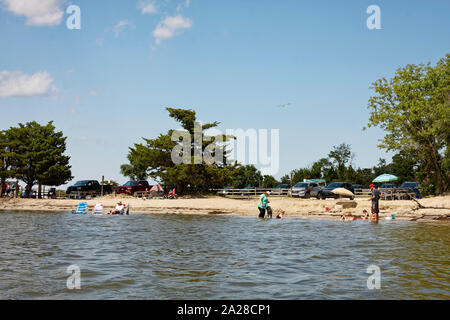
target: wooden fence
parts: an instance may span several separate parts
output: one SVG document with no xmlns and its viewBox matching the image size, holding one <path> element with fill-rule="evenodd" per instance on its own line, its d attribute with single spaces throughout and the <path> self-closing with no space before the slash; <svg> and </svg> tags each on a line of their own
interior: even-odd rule
<svg viewBox="0 0 450 320">
<path fill-rule="evenodd" d="M 270 191 L 270 197 L 290 197 L 290 189 L 257 188 L 253 189 L 246 189 L 228 188 L 223 189 L 213 189 L 218 195 L 233 198 L 245 198 L 249 199 L 252 198 L 257 197 L 265 191 Z M 410 199 L 416 196 L 411 189 L 397 188 L 387 188 L 385 189 L 380 189 L 381 195 L 382 200 L 399 200 Z M 355 198 L 370 198 L 371 194 L 371 189 L 354 189 Z"/>
</svg>

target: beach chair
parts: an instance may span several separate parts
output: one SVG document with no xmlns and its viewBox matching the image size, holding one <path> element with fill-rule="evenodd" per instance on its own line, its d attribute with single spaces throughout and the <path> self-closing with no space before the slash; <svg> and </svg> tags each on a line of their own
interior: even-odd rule
<svg viewBox="0 0 450 320">
<path fill-rule="evenodd" d="M 129 215 L 130 205 L 123 204 L 123 208 L 118 212 L 112 214 L 114 215 Z"/>
<path fill-rule="evenodd" d="M 129 213 L 130 205 L 128 204 L 129 205 L 124 204 L 124 207 L 120 214 L 122 215 L 126 214 L 124 215 L 129 215 Z"/>
<path fill-rule="evenodd" d="M 167 198 L 170 199 L 176 199 L 177 197 L 176 193 L 175 192 L 175 188 L 170 192 L 168 193 Z"/>
<path fill-rule="evenodd" d="M 87 204 L 86 202 L 82 202 L 80 203 L 79 203 L 76 210 L 72 210 L 72 214 L 86 214 L 87 212 Z"/>
<path fill-rule="evenodd" d="M 123 205 L 123 209 L 117 214 L 121 215 L 128 214 L 127 211 L 129 206 L 124 203 Z"/>
<path fill-rule="evenodd" d="M 94 207 L 93 214 L 103 214 L 103 208 L 104 208 L 103 204 L 96 204 Z"/>
</svg>

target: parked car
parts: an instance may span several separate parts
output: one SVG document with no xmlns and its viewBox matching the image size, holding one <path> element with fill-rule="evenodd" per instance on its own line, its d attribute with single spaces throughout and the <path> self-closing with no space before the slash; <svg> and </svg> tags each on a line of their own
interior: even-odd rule
<svg viewBox="0 0 450 320">
<path fill-rule="evenodd" d="M 102 190 L 102 185 L 96 180 L 82 180 L 77 182 L 72 186 L 68 187 L 68 188 L 66 192 L 67 195 L 73 194 L 79 192 L 88 192 L 94 195 L 100 195 Z M 108 194 L 112 193 L 112 186 L 110 185 L 103 185 L 103 192 L 104 194 Z"/>
<path fill-rule="evenodd" d="M 415 194 L 416 198 L 420 199 L 421 198 L 420 193 L 418 189 L 418 188 L 420 184 L 417 182 L 403 182 L 400 188 L 405 189 L 410 189 Z"/>
<path fill-rule="evenodd" d="M 417 182 L 403 182 L 400 187 L 400 188 L 417 189 L 420 184 Z"/>
<path fill-rule="evenodd" d="M 362 185 L 353 185 L 354 190 L 359 189 L 369 189 L 367 188 Z"/>
<path fill-rule="evenodd" d="M 56 188 L 53 187 L 49 189 L 48 194 L 48 198 L 52 199 L 56 199 Z"/>
<path fill-rule="evenodd" d="M 275 195 L 284 195 L 288 193 L 287 189 L 290 189 L 290 185 L 288 184 L 279 184 L 281 185 L 277 185 L 274 189 L 272 189 L 271 193 Z"/>
<path fill-rule="evenodd" d="M 322 187 L 326 187 L 326 180 L 324 179 L 303 179 L 303 182 L 308 182 L 317 183 L 322 189 Z"/>
<path fill-rule="evenodd" d="M 319 193 L 321 189 L 317 183 L 311 182 L 298 182 L 292 189 L 292 197 L 299 197 L 306 198 L 315 197 L 319 199 Z"/>
<path fill-rule="evenodd" d="M 382 184 L 380 187 L 380 189 L 384 189 L 395 188 L 399 188 L 394 184 Z"/>
<path fill-rule="evenodd" d="M 233 191 L 232 192 L 233 188 L 234 187 L 227 187 L 223 188 L 224 189 L 218 191 L 217 194 L 221 196 L 232 195 Z"/>
<path fill-rule="evenodd" d="M 116 193 L 119 194 L 136 195 L 137 192 L 142 192 L 149 191 L 151 187 L 147 181 L 143 180 L 138 181 L 132 180 L 119 187 L 119 188 Z"/>
<path fill-rule="evenodd" d="M 319 193 L 318 197 L 322 199 L 330 198 L 334 198 L 336 199 L 342 197 L 346 197 L 351 199 L 353 201 L 354 197 L 345 196 L 341 196 L 333 193 L 331 191 L 337 188 L 344 188 L 350 191 L 354 194 L 354 188 L 351 183 L 345 182 L 333 182 L 326 187 L 321 189 Z"/>
</svg>

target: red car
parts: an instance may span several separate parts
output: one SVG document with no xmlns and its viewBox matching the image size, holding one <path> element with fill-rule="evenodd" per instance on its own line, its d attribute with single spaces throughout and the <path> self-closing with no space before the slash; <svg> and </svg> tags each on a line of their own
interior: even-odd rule
<svg viewBox="0 0 450 320">
<path fill-rule="evenodd" d="M 125 184 L 122 186 L 120 186 L 116 193 L 119 194 L 135 195 L 138 192 L 143 192 L 148 191 L 152 188 L 151 187 L 147 181 L 142 180 L 140 181 L 129 181 Z"/>
</svg>

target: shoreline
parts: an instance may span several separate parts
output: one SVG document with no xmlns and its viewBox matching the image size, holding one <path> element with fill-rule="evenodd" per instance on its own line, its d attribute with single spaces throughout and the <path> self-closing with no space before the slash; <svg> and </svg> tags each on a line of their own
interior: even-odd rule
<svg viewBox="0 0 450 320">
<path fill-rule="evenodd" d="M 257 199 L 233 199 L 215 196 L 200 198 L 185 199 L 181 198 L 176 200 L 162 199 L 143 200 L 127 196 L 115 196 L 111 195 L 89 200 L 51 199 L 0 199 L 0 211 L 60 212 L 73 210 L 81 200 L 88 203 L 88 211 L 91 211 L 96 203 L 103 203 L 106 211 L 114 207 L 117 202 L 121 201 L 130 205 L 130 212 L 153 214 L 176 214 L 193 215 L 257 217 L 258 213 L 257 206 Z M 272 197 L 270 204 L 274 211 L 274 218 L 276 209 L 282 209 L 286 211 L 285 218 L 296 217 L 315 219 L 330 219 L 335 220 L 340 218 L 342 214 L 350 213 L 355 216 L 362 216 L 364 208 L 370 213 L 371 202 L 366 199 L 355 199 L 356 208 L 337 210 L 335 208 L 336 203 L 343 200 L 325 200 L 289 198 L 278 198 Z M 412 221 L 450 221 L 450 195 L 432 198 L 420 199 L 421 209 L 417 203 L 411 200 L 380 200 L 380 220 L 395 214 L 395 220 Z M 331 209 L 326 212 L 325 207 Z"/>
</svg>

